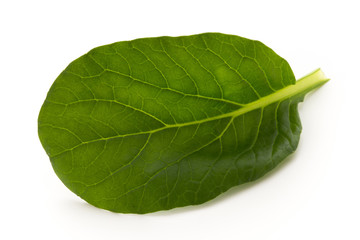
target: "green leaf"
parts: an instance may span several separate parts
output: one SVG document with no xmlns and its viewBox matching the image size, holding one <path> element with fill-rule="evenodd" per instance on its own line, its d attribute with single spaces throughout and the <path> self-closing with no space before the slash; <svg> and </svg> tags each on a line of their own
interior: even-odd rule
<svg viewBox="0 0 360 240">
<path fill-rule="evenodd" d="M 38 121 L 39 137 L 57 175 L 69 189 L 94 206 L 116 212 L 131 213 L 145 213 L 203 203 L 214 198 L 234 186 L 258 179 L 276 166 L 295 150 L 298 144 L 301 128 L 297 107 L 306 93 L 327 81 L 322 72 L 318 70 L 296 82 L 292 70 L 286 61 L 260 42 L 236 36 L 217 33 L 206 33 L 192 36 L 147 38 L 120 42 L 96 48 L 72 62 L 60 75 L 53 84 L 41 109 Z"/>
</svg>

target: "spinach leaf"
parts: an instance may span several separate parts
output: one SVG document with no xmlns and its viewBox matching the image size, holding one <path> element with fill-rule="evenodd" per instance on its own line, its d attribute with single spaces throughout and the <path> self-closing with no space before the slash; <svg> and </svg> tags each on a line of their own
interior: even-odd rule
<svg viewBox="0 0 360 240">
<path fill-rule="evenodd" d="M 72 62 L 60 75 L 53 84 L 42 107 L 38 120 L 38 130 L 41 143 L 49 156 L 56 174 L 69 189 L 94 206 L 116 212 L 131 213 L 145 213 L 203 203 L 237 185 L 258 179 L 276 166 L 297 148 L 301 127 L 297 107 L 306 93 L 327 81 L 320 69 L 297 81 L 288 63 L 269 48 L 260 42 L 236 36 L 217 33 L 206 33 L 192 36 L 147 38 L 120 42 L 96 48 Z"/>
</svg>

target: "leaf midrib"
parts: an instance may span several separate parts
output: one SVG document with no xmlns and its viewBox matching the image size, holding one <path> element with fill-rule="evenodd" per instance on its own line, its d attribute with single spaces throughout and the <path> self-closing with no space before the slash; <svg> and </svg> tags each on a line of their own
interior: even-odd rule
<svg viewBox="0 0 360 240">
<path fill-rule="evenodd" d="M 319 68 L 313 72 L 300 79 L 294 84 L 283 88 L 273 93 L 254 101 L 254 102 L 245 105 L 241 108 L 232 112 L 222 114 L 208 118 L 184 123 L 170 124 L 164 126 L 159 128 L 148 131 L 131 133 L 111 136 L 112 137 L 100 138 L 83 142 L 73 147 L 51 156 L 49 157 L 55 157 L 72 150 L 82 145 L 91 143 L 99 141 L 104 141 L 118 138 L 123 137 L 128 137 L 136 135 L 148 134 L 152 134 L 166 129 L 173 128 L 178 128 L 187 126 L 192 125 L 202 124 L 203 123 L 230 117 L 230 118 L 234 118 L 257 109 L 261 109 L 274 103 L 286 99 L 288 99 L 295 96 L 304 94 L 317 87 L 325 83 L 329 80 Z M 59 128 L 49 124 L 45 124 L 41 126 L 49 126 L 55 128 Z"/>
</svg>

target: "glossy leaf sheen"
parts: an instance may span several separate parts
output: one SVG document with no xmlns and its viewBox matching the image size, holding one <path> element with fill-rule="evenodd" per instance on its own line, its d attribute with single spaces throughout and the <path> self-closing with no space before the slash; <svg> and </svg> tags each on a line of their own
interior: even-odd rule
<svg viewBox="0 0 360 240">
<path fill-rule="evenodd" d="M 57 175 L 69 189 L 91 204 L 114 212 L 133 213 L 145 213 L 206 202 L 234 186 L 257 179 L 275 167 L 297 147 L 301 130 L 297 107 L 304 95 L 317 84 L 298 90 L 293 73 L 287 62 L 262 43 L 236 36 L 217 33 L 207 33 L 193 36 L 147 38 L 120 42 L 96 48 L 74 61 L 61 73 L 52 86 L 42 107 L 39 117 L 39 136 Z"/>
</svg>

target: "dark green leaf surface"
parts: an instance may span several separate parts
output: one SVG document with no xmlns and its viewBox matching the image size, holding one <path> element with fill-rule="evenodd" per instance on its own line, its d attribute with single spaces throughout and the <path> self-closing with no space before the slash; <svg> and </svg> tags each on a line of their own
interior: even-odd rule
<svg viewBox="0 0 360 240">
<path fill-rule="evenodd" d="M 74 61 L 61 73 L 52 86 L 42 107 L 39 117 L 39 136 L 57 175 L 69 189 L 91 204 L 111 211 L 127 213 L 145 213 L 206 202 L 234 186 L 257 179 L 272 169 L 297 148 L 301 127 L 297 106 L 307 92 L 326 81 L 319 70 L 295 84 L 295 78 L 287 62 L 262 43 L 236 36 L 217 33 L 207 33 L 193 36 L 147 38 L 120 42 L 96 48 Z"/>
</svg>

